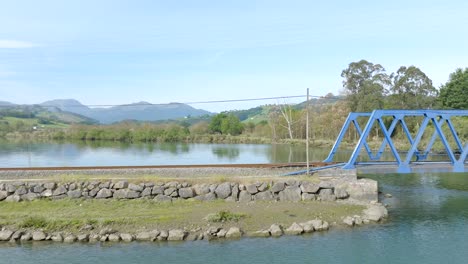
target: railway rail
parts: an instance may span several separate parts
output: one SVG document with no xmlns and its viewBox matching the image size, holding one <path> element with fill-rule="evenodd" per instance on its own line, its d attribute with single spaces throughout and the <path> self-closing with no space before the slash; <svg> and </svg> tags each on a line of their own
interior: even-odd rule
<svg viewBox="0 0 468 264">
<path fill-rule="evenodd" d="M 84 170 L 114 170 L 145 169 L 168 169 L 175 168 L 173 169 L 196 168 L 264 168 L 266 169 L 271 168 L 271 169 L 278 168 L 297 168 L 306 167 L 306 162 L 297 162 L 295 163 L 272 163 L 250 164 L 207 164 L 185 165 L 152 165 L 130 166 L 75 166 L 53 167 L 9 167 L 1 168 L 0 166 L 0 171 L 77 171 Z M 310 167 L 319 167 L 331 165 L 335 164 L 337 162 L 314 162 L 310 163 Z"/>
</svg>

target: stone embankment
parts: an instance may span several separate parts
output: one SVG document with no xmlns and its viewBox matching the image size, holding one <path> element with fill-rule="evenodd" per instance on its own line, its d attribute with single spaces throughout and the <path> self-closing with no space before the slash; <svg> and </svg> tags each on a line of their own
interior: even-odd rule
<svg viewBox="0 0 468 264">
<path fill-rule="evenodd" d="M 319 200 L 324 201 L 347 200 L 357 202 L 377 202 L 377 182 L 366 179 L 352 181 L 326 180 L 318 182 L 302 181 L 292 179 L 290 180 L 260 182 L 245 184 L 234 182 L 191 184 L 187 182 L 181 182 L 175 181 L 163 183 L 146 182 L 142 183 L 133 183 L 126 180 L 112 181 L 80 181 L 60 183 L 56 182 L 0 182 L 0 201 L 11 202 L 30 201 L 38 199 L 61 199 L 65 198 L 78 199 L 153 199 L 157 201 L 171 201 L 177 199 L 194 199 L 204 201 L 220 199 L 243 202 L 256 201 L 296 201 Z"/>
<path fill-rule="evenodd" d="M 324 201 L 337 201 L 365 204 L 367 208 L 359 215 L 350 216 L 343 219 L 343 224 L 350 226 L 366 224 L 379 221 L 387 216 L 387 211 L 385 207 L 377 203 L 377 182 L 368 179 L 352 180 L 324 180 L 315 182 L 291 179 L 272 181 L 261 181 L 253 183 L 226 182 L 218 183 L 202 183 L 192 184 L 188 182 L 152 182 L 136 183 L 125 180 L 120 180 L 57 182 L 0 182 L 0 202 L 26 202 L 38 199 L 140 199 L 150 199 L 160 202 L 169 202 L 179 199 L 194 199 L 202 201 L 208 201 L 220 199 L 231 202 L 247 203 L 258 201 L 296 202 L 313 200 Z M 328 230 L 330 226 L 328 222 L 316 219 L 301 223 L 294 223 L 286 228 L 278 224 L 273 224 L 269 229 L 245 233 L 237 226 L 225 227 L 208 226 L 204 231 L 200 228 L 192 230 L 188 228 L 164 230 L 148 230 L 137 233 L 124 233 L 108 228 L 97 230 L 92 225 L 82 228 L 79 234 L 73 234 L 67 231 L 46 233 L 42 230 L 14 229 L 10 227 L 3 227 L 0 232 L 0 241 L 31 241 L 83 242 L 154 241 L 209 240 L 217 238 L 238 238 L 243 236 L 264 237 L 301 234 Z"/>
</svg>

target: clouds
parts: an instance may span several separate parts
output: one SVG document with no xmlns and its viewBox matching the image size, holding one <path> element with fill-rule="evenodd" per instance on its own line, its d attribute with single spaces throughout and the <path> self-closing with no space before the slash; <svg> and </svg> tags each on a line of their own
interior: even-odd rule
<svg viewBox="0 0 468 264">
<path fill-rule="evenodd" d="M 13 40 L 4 40 L 0 39 L 0 49 L 17 49 L 32 48 L 36 46 L 36 45 L 30 42 L 25 41 Z"/>
</svg>

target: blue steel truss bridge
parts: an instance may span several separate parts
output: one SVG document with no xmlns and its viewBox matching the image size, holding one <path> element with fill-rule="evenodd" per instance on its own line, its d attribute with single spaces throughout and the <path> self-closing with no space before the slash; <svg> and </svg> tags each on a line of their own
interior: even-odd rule
<svg viewBox="0 0 468 264">
<path fill-rule="evenodd" d="M 457 118 L 468 118 L 468 110 L 375 110 L 370 113 L 361 113 L 353 112 L 349 114 L 328 156 L 323 162 L 333 162 L 336 154 L 347 133 L 353 126 L 359 138 L 348 161 L 325 167 L 310 169 L 314 171 L 334 167 L 345 169 L 366 168 L 372 168 L 375 173 L 379 168 L 399 173 L 408 173 L 427 170 L 434 171 L 468 172 L 467 156 L 468 152 L 468 142 L 463 142 L 458 133 L 466 133 L 466 131 L 457 131 L 453 119 Z M 429 160 L 430 155 L 434 153 L 434 144 L 437 140 L 441 141 L 447 160 Z M 398 149 L 393 138 L 398 127 L 400 127 L 408 143 L 405 151 Z M 372 133 L 380 133 L 382 140 L 377 150 L 372 150 L 368 141 Z M 416 133 L 411 134 L 407 121 L 412 118 L 418 119 L 418 126 L 416 126 Z M 361 130 L 362 119 L 368 119 L 365 127 Z M 429 139 L 422 143 L 423 135 L 430 135 Z M 389 153 L 383 160 L 384 152 Z"/>
</svg>

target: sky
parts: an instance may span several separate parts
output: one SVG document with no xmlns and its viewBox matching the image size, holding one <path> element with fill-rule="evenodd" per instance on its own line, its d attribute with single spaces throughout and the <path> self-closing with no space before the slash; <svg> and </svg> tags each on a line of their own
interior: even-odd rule
<svg viewBox="0 0 468 264">
<path fill-rule="evenodd" d="M 304 95 L 308 87 L 312 96 L 322 96 L 328 93 L 338 94 L 342 89 L 341 71 L 352 62 L 363 59 L 380 64 L 390 73 L 402 66 L 414 65 L 426 73 L 437 87 L 445 83 L 456 68 L 468 67 L 468 1 L 399 1 L 297 1 L 253 0 L 223 1 L 93 0 L 14 0 L 0 0 L 0 100 L 24 104 L 39 103 L 47 100 L 73 98 L 87 105 L 122 104 L 143 101 L 154 103 L 189 102 Z M 281 99 L 236 103 L 196 104 L 191 106 L 216 112 L 232 109 L 244 109 L 262 104 L 275 103 L 293 103 L 304 99 Z"/>
</svg>

